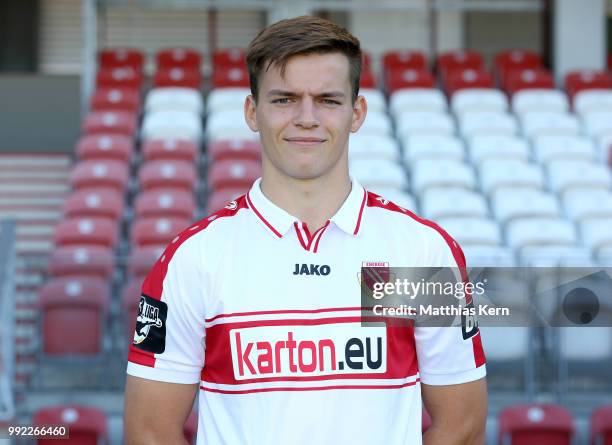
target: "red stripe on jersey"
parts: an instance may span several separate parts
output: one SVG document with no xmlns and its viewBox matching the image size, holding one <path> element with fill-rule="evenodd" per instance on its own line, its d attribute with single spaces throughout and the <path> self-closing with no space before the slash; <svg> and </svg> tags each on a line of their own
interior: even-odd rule
<svg viewBox="0 0 612 445">
<path fill-rule="evenodd" d="M 318 234 L 318 237 L 314 246 L 313 253 L 317 253 L 319 243 L 324 231 L 328 226 L 330 222 L 328 219 L 324 226 L 317 230 L 313 236 L 313 239 L 317 237 Z"/>
<path fill-rule="evenodd" d="M 419 216 L 408 210 L 398 206 L 394 203 L 386 200 L 371 192 L 368 192 L 368 207 L 376 207 L 403 214 L 408 216 L 416 221 L 437 231 L 445 240 L 451 251 L 459 269 L 463 282 L 466 283 L 469 279 L 466 268 L 466 261 L 462 250 L 458 244 L 448 233 L 435 223 Z M 479 332 L 471 338 L 474 351 L 474 358 L 476 367 L 483 365 L 486 361 Z M 471 293 L 466 293 L 466 301 L 469 305 L 471 301 Z"/>
<path fill-rule="evenodd" d="M 209 323 L 215 320 L 220 318 L 240 316 L 266 315 L 275 314 L 309 314 L 329 312 L 346 311 L 355 311 L 370 308 L 354 307 L 344 307 L 342 308 L 328 308 L 308 310 L 279 310 L 263 311 L 241 312 L 222 314 L 218 314 L 211 318 L 205 319 L 205 322 Z"/>
<path fill-rule="evenodd" d="M 363 212 L 366 202 L 368 199 L 369 192 L 367 192 L 364 188 L 364 194 L 361 205 L 356 225 L 354 232 L 354 236 L 358 233 L 360 226 Z"/>
<path fill-rule="evenodd" d="M 254 212 L 266 225 L 277 237 L 282 238 L 282 234 L 277 231 L 262 215 L 256 208 L 253 204 L 251 199 L 250 198 L 248 192 L 246 196 L 246 201 L 248 205 L 248 207 L 252 209 Z"/>
<path fill-rule="evenodd" d="M 248 207 L 244 195 L 235 200 L 236 206 L 229 208 L 224 208 L 201 220 L 193 224 L 188 228 L 182 231 L 171 243 L 166 246 L 164 252 L 154 265 L 152 269 L 145 279 L 142 286 L 141 293 L 157 300 L 161 300 L 163 291 L 163 282 L 165 278 L 169 264 L 178 248 L 189 238 L 205 229 L 214 221 L 220 218 L 233 216 L 241 209 Z M 128 361 L 151 367 L 155 367 L 155 354 L 150 352 L 141 350 L 131 344 L 129 348 Z"/>
</svg>

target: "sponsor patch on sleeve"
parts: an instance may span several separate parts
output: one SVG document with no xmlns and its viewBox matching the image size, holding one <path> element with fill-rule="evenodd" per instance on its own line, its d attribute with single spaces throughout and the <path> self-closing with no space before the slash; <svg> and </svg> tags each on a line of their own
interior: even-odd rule
<svg viewBox="0 0 612 445">
<path fill-rule="evenodd" d="M 478 325 L 477 320 L 475 315 L 469 315 L 461 314 L 462 322 L 462 331 L 463 339 L 466 340 L 474 336 L 478 333 Z M 467 308 L 474 308 L 473 302 L 470 302 L 467 306 Z"/>
<path fill-rule="evenodd" d="M 133 340 L 133 345 L 139 349 L 153 353 L 159 354 L 164 352 L 165 347 L 167 309 L 167 303 L 152 298 L 143 294 L 140 299 L 139 308 Z"/>
</svg>

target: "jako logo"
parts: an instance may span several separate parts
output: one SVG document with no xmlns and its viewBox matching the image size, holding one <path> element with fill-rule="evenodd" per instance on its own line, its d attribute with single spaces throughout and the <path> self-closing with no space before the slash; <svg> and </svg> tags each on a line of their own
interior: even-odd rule
<svg viewBox="0 0 612 445">
<path fill-rule="evenodd" d="M 310 265 L 303 263 L 302 264 L 296 263 L 295 268 L 293 275 L 321 275 L 325 276 L 329 275 L 331 269 L 329 265 L 320 265 L 310 264 Z"/>
</svg>

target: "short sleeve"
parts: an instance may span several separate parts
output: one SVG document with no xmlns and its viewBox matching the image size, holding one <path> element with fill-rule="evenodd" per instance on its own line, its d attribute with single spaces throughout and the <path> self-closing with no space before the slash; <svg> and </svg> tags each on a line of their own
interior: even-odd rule
<svg viewBox="0 0 612 445">
<path fill-rule="evenodd" d="M 191 384 L 200 382 L 200 374 L 204 364 L 205 331 L 204 324 L 204 293 L 205 285 L 200 268 L 199 251 L 196 238 L 192 237 L 177 246 L 170 244 L 143 282 L 138 314 L 133 341 L 129 348 L 127 374 L 152 380 L 175 383 Z"/>
</svg>

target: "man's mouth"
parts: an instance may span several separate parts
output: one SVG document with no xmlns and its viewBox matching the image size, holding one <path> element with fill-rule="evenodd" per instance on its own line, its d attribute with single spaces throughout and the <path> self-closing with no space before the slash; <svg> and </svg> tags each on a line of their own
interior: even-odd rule
<svg viewBox="0 0 612 445">
<path fill-rule="evenodd" d="M 289 138 L 284 138 L 284 140 L 291 143 L 296 145 L 307 146 L 311 146 L 320 144 L 326 141 L 326 140 L 321 138 L 307 137 L 293 137 Z"/>
</svg>

